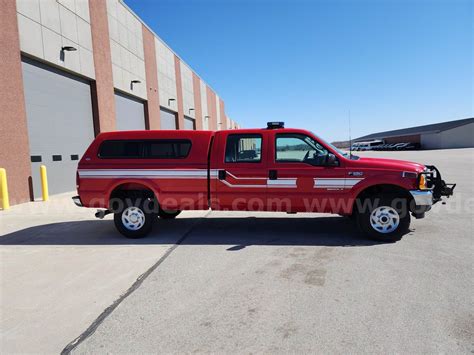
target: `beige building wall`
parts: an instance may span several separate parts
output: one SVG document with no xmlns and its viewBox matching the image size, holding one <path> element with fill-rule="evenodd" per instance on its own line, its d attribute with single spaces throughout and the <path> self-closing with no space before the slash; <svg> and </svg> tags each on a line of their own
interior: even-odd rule
<svg viewBox="0 0 474 355">
<path fill-rule="evenodd" d="M 17 12 L 21 51 L 90 78 L 95 78 L 94 63 L 92 51 L 92 42 L 88 0 L 17 0 Z M 61 51 L 61 48 L 67 46 L 75 47 L 77 51 Z"/>
<path fill-rule="evenodd" d="M 474 122 L 466 125 L 447 130 L 441 133 L 441 144 L 443 148 L 467 148 L 474 147 Z"/>
<path fill-rule="evenodd" d="M 142 24 L 139 19 L 131 12 L 118 0 L 107 0 L 107 9 L 109 28 L 111 53 L 113 70 L 113 79 L 115 88 L 146 100 L 147 96 L 146 87 L 146 80 L 144 56 Z M 140 83 L 131 85 L 134 80 L 140 81 Z"/>
<path fill-rule="evenodd" d="M 202 119 L 202 124 L 203 130 L 209 130 L 209 112 L 207 102 L 208 102 L 207 95 L 207 90 L 206 85 L 201 79 L 200 84 L 201 99 Z"/>
<path fill-rule="evenodd" d="M 220 115 L 220 120 L 221 124 L 220 125 L 221 128 L 219 129 L 228 129 L 228 121 L 225 112 L 225 106 L 224 101 L 220 98 L 218 98 L 218 103 L 220 110 L 219 109 Z"/>
<path fill-rule="evenodd" d="M 193 77 L 192 71 L 185 63 L 181 61 L 181 76 L 183 96 L 183 105 L 184 115 L 192 118 L 196 117 L 195 105 L 194 100 Z"/>
<path fill-rule="evenodd" d="M 220 103 L 220 99 L 218 95 L 216 95 L 215 103 L 216 107 L 216 119 L 217 125 L 216 130 L 222 130 L 226 127 L 223 127 L 221 116 Z"/>
<path fill-rule="evenodd" d="M 448 130 L 439 133 L 425 134 L 421 134 L 421 144 L 423 148 L 428 149 L 439 149 L 462 148 L 470 148 L 474 147 L 474 122 L 466 125 L 461 126 Z"/>
<path fill-rule="evenodd" d="M 175 112 L 179 111 L 178 110 L 176 78 L 174 58 L 174 54 L 159 38 L 155 38 L 156 57 L 157 61 L 158 71 L 159 95 L 160 105 Z"/>
<path fill-rule="evenodd" d="M 146 66 L 144 53 L 143 26 L 147 26 L 120 0 L 16 0 L 21 51 L 91 79 L 96 79 L 96 71 L 102 72 L 104 68 L 94 68 L 98 61 L 94 58 L 91 28 L 90 7 L 97 2 L 106 2 L 107 17 L 105 26 L 108 26 L 113 84 L 114 88 L 147 101 L 150 89 L 146 81 Z M 179 104 L 183 104 L 183 114 L 196 119 L 196 107 L 193 83 L 193 70 L 180 59 L 182 91 L 183 102 L 178 104 L 178 93 L 174 52 L 157 36 L 153 33 L 155 44 L 159 105 L 177 113 Z M 219 104 L 220 98 L 211 96 L 210 100 L 216 107 L 209 108 L 207 84 L 200 79 L 200 89 L 203 129 L 225 129 L 225 114 Z M 78 51 L 60 51 L 63 46 L 74 46 Z M 108 124 L 105 130 L 113 129 L 114 124 Z M 141 83 L 132 84 L 135 79 Z"/>
<path fill-rule="evenodd" d="M 145 114 L 149 128 L 159 129 L 159 106 L 178 113 L 181 127 L 183 114 L 197 119 L 196 127 L 209 130 L 225 129 L 221 123 L 226 122 L 225 107 L 212 89 L 199 77 L 121 0 L 6 0 L 0 13 L 4 26 L 2 34 L 5 40 L 2 71 L 10 80 L 5 81 L 2 94 L 5 109 L 0 119 L 0 127 L 7 127 L 0 134 L 5 142 L 11 141 L 20 142 L 14 150 L 9 149 L 0 151 L 2 166 L 7 168 L 9 174 L 12 205 L 29 199 L 28 177 L 31 173 L 28 140 L 28 132 L 23 91 L 21 55 L 32 56 L 40 61 L 90 80 L 94 133 L 116 130 L 115 98 L 114 89 L 140 97 L 145 103 Z M 64 46 L 74 47 L 76 51 L 61 51 Z M 145 58 L 144 35 L 146 39 L 147 54 Z M 140 80 L 139 84 L 130 85 L 132 80 Z"/>
<path fill-rule="evenodd" d="M 202 130 L 202 119 L 201 94 L 201 80 L 197 74 L 193 72 L 192 71 L 193 87 L 194 94 L 195 114 L 195 126 L 196 130 Z"/>
<path fill-rule="evenodd" d="M 434 133 L 430 134 L 422 134 L 421 137 L 421 146 L 425 149 L 436 149 L 440 148 L 441 144 L 441 137 L 439 133 Z"/>
</svg>

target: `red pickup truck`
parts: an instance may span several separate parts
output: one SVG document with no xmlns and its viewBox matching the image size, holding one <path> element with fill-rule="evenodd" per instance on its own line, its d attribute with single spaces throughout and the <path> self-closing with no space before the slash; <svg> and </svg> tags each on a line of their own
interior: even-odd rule
<svg viewBox="0 0 474 355">
<path fill-rule="evenodd" d="M 361 230 L 369 237 L 384 241 L 395 241 L 408 231 L 411 215 L 421 219 L 441 197 L 452 195 L 455 185 L 445 183 L 436 167 L 405 161 L 374 158 L 364 158 L 343 152 L 306 130 L 284 128 L 281 122 L 270 122 L 266 129 L 248 129 L 213 131 L 163 130 L 109 132 L 98 135 L 79 162 L 77 173 L 77 185 L 78 195 L 72 199 L 79 206 L 102 209 L 95 214 L 99 219 L 113 212 L 116 228 L 127 237 L 134 238 L 142 237 L 149 233 L 157 217 L 165 219 L 174 218 L 183 210 L 277 211 L 290 213 L 307 212 L 332 213 L 353 218 Z"/>
</svg>

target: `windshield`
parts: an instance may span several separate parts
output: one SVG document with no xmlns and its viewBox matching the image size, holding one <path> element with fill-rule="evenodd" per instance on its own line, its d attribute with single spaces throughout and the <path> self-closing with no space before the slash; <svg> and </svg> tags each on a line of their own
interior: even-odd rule
<svg viewBox="0 0 474 355">
<path fill-rule="evenodd" d="M 359 157 L 352 154 L 351 156 L 349 153 L 350 152 L 344 152 L 332 144 L 328 142 L 316 135 L 312 132 L 313 135 L 321 142 L 325 145 L 331 148 L 339 154 L 349 159 L 357 160 Z"/>
</svg>

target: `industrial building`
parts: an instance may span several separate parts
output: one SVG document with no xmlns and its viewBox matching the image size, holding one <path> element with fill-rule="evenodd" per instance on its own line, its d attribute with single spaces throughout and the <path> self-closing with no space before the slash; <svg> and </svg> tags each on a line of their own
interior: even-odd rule
<svg viewBox="0 0 474 355">
<path fill-rule="evenodd" d="M 353 142 L 369 142 L 375 140 L 381 140 L 385 143 L 399 143 L 403 142 L 410 143 L 419 143 L 422 149 L 439 149 L 462 148 L 467 148 L 474 147 L 474 118 L 468 118 L 464 119 L 413 127 L 376 133 L 357 138 Z"/>
<path fill-rule="evenodd" d="M 41 164 L 47 167 L 50 195 L 75 190 L 75 171 L 79 159 L 96 135 L 104 131 L 147 129 L 204 129 L 213 130 L 238 128 L 237 124 L 226 116 L 224 102 L 209 85 L 205 82 L 125 4 L 120 0 L 2 0 L 0 16 L 2 27 L 1 39 L 0 130 L 0 168 L 6 168 L 11 204 L 28 201 L 41 196 L 39 169 Z"/>
</svg>

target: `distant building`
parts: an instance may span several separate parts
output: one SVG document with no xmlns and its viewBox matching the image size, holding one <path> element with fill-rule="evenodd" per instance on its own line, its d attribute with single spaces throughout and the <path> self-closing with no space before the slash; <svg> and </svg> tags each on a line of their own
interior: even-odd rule
<svg viewBox="0 0 474 355">
<path fill-rule="evenodd" d="M 395 130 L 376 133 L 357 138 L 353 142 L 365 142 L 373 140 L 382 140 L 386 143 L 398 143 L 402 142 L 419 143 L 423 149 L 441 149 L 474 147 L 474 118 L 468 118 L 459 120 L 445 122 Z"/>
<path fill-rule="evenodd" d="M 350 147 L 350 142 L 348 141 L 333 141 L 335 142 L 331 142 L 331 144 L 340 149 L 346 149 Z"/>
</svg>

